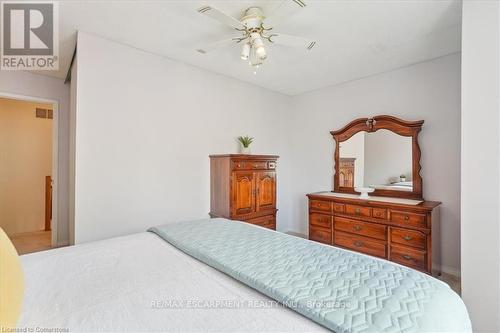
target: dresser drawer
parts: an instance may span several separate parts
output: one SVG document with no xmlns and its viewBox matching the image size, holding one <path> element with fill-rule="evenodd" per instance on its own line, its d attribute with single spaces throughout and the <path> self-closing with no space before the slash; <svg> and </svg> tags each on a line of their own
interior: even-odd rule
<svg viewBox="0 0 500 333">
<path fill-rule="evenodd" d="M 366 237 L 348 233 L 337 231 L 334 237 L 334 243 L 343 247 L 370 255 L 379 257 L 384 258 L 386 257 L 386 242 Z"/>
<path fill-rule="evenodd" d="M 326 229 L 312 226 L 310 226 L 309 229 L 309 239 L 315 241 L 330 245 L 332 244 L 331 237 L 332 233 L 331 230 Z"/>
<path fill-rule="evenodd" d="M 382 219 L 387 219 L 387 211 L 386 209 L 374 208 L 372 210 L 372 216 L 373 218 Z"/>
<path fill-rule="evenodd" d="M 351 215 L 357 216 L 370 217 L 371 215 L 371 208 L 362 206 L 352 205 L 346 204 L 345 207 L 345 213 Z"/>
<path fill-rule="evenodd" d="M 426 219 L 426 215 L 422 214 L 411 213 L 396 211 L 391 211 L 391 221 L 400 225 L 416 227 L 425 228 L 427 227 Z"/>
<path fill-rule="evenodd" d="M 327 215 L 316 213 L 311 213 L 309 217 L 309 221 L 311 225 L 317 226 L 329 229 L 331 230 L 333 217 L 329 215 Z"/>
<path fill-rule="evenodd" d="M 427 236 L 423 233 L 419 231 L 414 230 L 406 229 L 391 227 L 391 242 L 400 244 L 420 249 L 426 249 Z"/>
<path fill-rule="evenodd" d="M 345 211 L 345 204 L 333 203 L 333 211 L 336 213 L 344 213 Z"/>
<path fill-rule="evenodd" d="M 314 200 L 310 200 L 310 207 L 312 210 L 330 213 L 332 212 L 332 203 L 327 201 Z"/>
<path fill-rule="evenodd" d="M 275 222 L 275 216 L 271 215 L 267 216 L 265 216 L 252 219 L 246 220 L 246 222 L 264 227 L 275 230 L 276 223 Z"/>
<path fill-rule="evenodd" d="M 362 222 L 339 217 L 335 217 L 335 221 L 334 226 L 335 230 L 337 230 L 375 238 L 383 240 L 386 240 L 386 228 L 385 226 L 367 222 Z"/>
<path fill-rule="evenodd" d="M 248 162 L 244 161 L 234 161 L 233 164 L 233 169 L 238 170 L 243 170 L 247 168 L 246 163 Z"/>
<path fill-rule="evenodd" d="M 396 245 L 391 245 L 390 256 L 390 260 L 406 266 L 407 266 L 421 270 L 426 270 L 426 252 L 412 248 L 404 246 Z"/>
<path fill-rule="evenodd" d="M 268 169 L 269 164 L 268 161 L 234 161 L 233 164 L 233 169 L 236 170 L 254 170 L 252 169 L 259 170 Z M 274 167 L 273 170 L 275 168 L 275 164 L 274 163 Z"/>
</svg>

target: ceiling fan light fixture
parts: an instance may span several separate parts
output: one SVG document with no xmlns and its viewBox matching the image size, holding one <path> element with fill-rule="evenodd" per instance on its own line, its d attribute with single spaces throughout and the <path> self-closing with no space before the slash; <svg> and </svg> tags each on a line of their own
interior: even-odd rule
<svg viewBox="0 0 500 333">
<path fill-rule="evenodd" d="M 246 9 L 242 15 L 238 18 L 228 15 L 210 6 L 204 6 L 198 9 L 198 12 L 238 31 L 240 36 L 218 42 L 213 43 L 196 51 L 204 54 L 219 47 L 242 42 L 240 57 L 256 70 L 261 65 L 265 62 L 268 56 L 268 51 L 267 47 L 275 44 L 287 46 L 304 48 L 310 51 L 317 43 L 302 37 L 292 36 L 274 32 L 273 27 L 281 21 L 288 18 L 301 8 L 306 6 L 303 0 L 281 0 L 282 3 L 278 6 L 269 14 L 264 13 L 262 8 L 254 6 Z"/>
<path fill-rule="evenodd" d="M 262 59 L 258 56 L 256 48 L 253 46 L 252 46 L 250 55 L 249 59 L 249 63 L 253 68 L 257 67 L 263 63 Z"/>
<path fill-rule="evenodd" d="M 262 60 L 266 59 L 267 55 L 266 51 L 264 47 L 265 46 L 260 46 L 256 48 L 256 52 L 255 50 L 257 56 Z"/>
<path fill-rule="evenodd" d="M 251 45 L 249 43 L 245 43 L 242 48 L 241 57 L 242 60 L 248 60 L 250 55 Z"/>
<path fill-rule="evenodd" d="M 255 32 L 250 34 L 250 40 L 253 47 L 257 48 L 261 46 L 264 46 L 264 43 L 262 37 L 259 33 L 255 33 Z"/>
<path fill-rule="evenodd" d="M 267 56 L 267 54 L 265 48 L 263 39 L 260 33 L 252 33 L 250 36 L 250 41 L 251 39 L 252 46 L 255 51 L 256 55 L 259 59 L 264 60 Z"/>
</svg>

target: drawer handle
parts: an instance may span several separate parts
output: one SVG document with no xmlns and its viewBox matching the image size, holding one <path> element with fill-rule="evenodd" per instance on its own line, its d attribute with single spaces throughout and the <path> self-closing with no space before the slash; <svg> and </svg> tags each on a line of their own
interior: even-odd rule
<svg viewBox="0 0 500 333">
<path fill-rule="evenodd" d="M 402 255 L 402 259 L 403 258 L 406 260 L 412 260 L 413 258 L 411 256 L 407 255 Z"/>
<path fill-rule="evenodd" d="M 409 216 L 407 215 L 406 214 L 404 218 L 406 222 L 407 221 L 409 220 Z"/>
<path fill-rule="evenodd" d="M 406 241 L 409 241 L 413 239 L 414 238 L 408 235 L 407 235 L 402 238 Z"/>
<path fill-rule="evenodd" d="M 354 241 L 354 242 L 353 244 L 357 247 L 361 247 L 365 244 L 361 241 Z"/>
<path fill-rule="evenodd" d="M 254 169 L 259 168 L 259 164 L 253 164 L 253 168 L 256 168 Z"/>
<path fill-rule="evenodd" d="M 355 214 L 359 215 L 361 213 L 361 209 L 360 208 L 356 208 L 355 210 Z"/>
<path fill-rule="evenodd" d="M 362 227 L 357 225 L 355 227 L 354 225 L 354 230 L 359 231 L 363 228 Z"/>
</svg>

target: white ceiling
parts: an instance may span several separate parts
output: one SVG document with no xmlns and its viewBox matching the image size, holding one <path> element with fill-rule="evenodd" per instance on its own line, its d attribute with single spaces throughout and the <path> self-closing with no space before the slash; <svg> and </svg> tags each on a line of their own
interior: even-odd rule
<svg viewBox="0 0 500 333">
<path fill-rule="evenodd" d="M 240 44 L 234 45 L 203 55 L 194 50 L 207 43 L 235 36 L 234 30 L 198 13 L 196 9 L 203 5 L 210 5 L 236 17 L 249 6 L 261 6 L 266 13 L 282 1 L 257 0 L 209 1 L 60 1 L 60 71 L 43 73 L 64 78 L 74 49 L 76 30 L 91 33 L 160 55 L 289 95 L 294 95 L 327 86 L 382 72 L 460 51 L 461 27 L 461 2 L 453 0 L 397 0 L 373 1 L 305 0 L 308 6 L 274 30 L 282 33 L 303 36 L 319 41 L 312 51 L 273 45 L 268 48 L 268 59 L 255 76 L 249 65 L 239 58 Z"/>
</svg>

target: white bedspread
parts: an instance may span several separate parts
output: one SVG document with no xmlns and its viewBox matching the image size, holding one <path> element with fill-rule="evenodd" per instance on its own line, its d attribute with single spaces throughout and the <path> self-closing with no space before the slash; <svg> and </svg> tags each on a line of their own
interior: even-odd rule
<svg viewBox="0 0 500 333">
<path fill-rule="evenodd" d="M 158 331 L 181 332 L 209 331 L 227 332 L 323 332 L 327 330 L 293 311 L 273 303 L 269 298 L 214 269 L 181 252 L 152 233 L 145 232 L 128 236 L 21 256 L 25 274 L 26 286 L 23 311 L 17 327 L 59 328 L 85 332 L 106 331 Z"/>
</svg>

